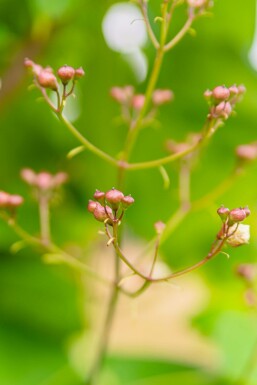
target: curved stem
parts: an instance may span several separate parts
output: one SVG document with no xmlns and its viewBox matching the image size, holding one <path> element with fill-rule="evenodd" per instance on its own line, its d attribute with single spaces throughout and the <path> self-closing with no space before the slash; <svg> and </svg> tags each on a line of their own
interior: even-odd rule
<svg viewBox="0 0 257 385">
<path fill-rule="evenodd" d="M 148 17 L 147 6 L 146 2 L 142 2 L 144 3 L 140 3 L 141 12 L 142 12 L 146 26 L 149 37 L 153 44 L 156 49 L 158 49 L 160 45 L 159 44 L 158 40 L 157 40 L 155 35 L 153 31 Z"/>
<path fill-rule="evenodd" d="M 116 243 L 113 244 L 115 249 L 117 253 L 121 259 L 134 273 L 142 278 L 147 281 L 151 283 L 163 282 L 179 277 L 199 268 L 215 257 L 218 253 L 219 254 L 229 236 L 227 236 L 223 239 L 218 241 L 216 245 L 207 256 L 197 263 L 189 267 L 179 271 L 171 274 L 165 277 L 159 278 L 153 278 L 149 276 L 147 276 L 142 273 L 129 262 L 129 261 L 124 255 Z"/>
<path fill-rule="evenodd" d="M 114 158 L 100 149 L 94 145 L 81 134 L 70 121 L 63 116 L 60 112 L 56 112 L 56 114 L 59 119 L 68 129 L 79 141 L 82 144 L 89 150 L 96 155 L 106 161 L 110 164 L 114 166 L 118 166 L 118 161 Z"/>
<path fill-rule="evenodd" d="M 183 38 L 190 28 L 194 20 L 194 17 L 190 15 L 186 22 L 182 28 L 174 38 L 168 43 L 164 46 L 164 52 L 166 52 L 170 50 L 176 46 L 181 40 Z"/>
<path fill-rule="evenodd" d="M 109 285 L 113 285 L 113 282 L 107 279 L 96 272 L 90 267 L 86 265 L 78 260 L 73 256 L 67 253 L 52 242 L 46 243 L 40 239 L 31 235 L 20 226 L 16 223 L 15 219 L 11 217 L 4 212 L 0 212 L 0 216 L 13 230 L 16 234 L 28 244 L 35 247 L 39 247 L 43 249 L 43 254 L 48 253 L 50 257 L 54 257 L 56 263 L 63 263 L 68 266 L 81 272 L 82 272 L 104 284 Z"/>
</svg>

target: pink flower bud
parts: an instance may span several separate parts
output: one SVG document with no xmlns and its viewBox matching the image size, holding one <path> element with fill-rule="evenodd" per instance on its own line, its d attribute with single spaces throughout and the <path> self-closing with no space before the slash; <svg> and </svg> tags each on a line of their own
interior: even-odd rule
<svg viewBox="0 0 257 385">
<path fill-rule="evenodd" d="M 218 118 L 220 117 L 226 119 L 229 117 L 232 111 L 231 103 L 227 102 L 224 101 L 220 103 L 215 107 L 214 107 L 212 111 L 212 115 L 214 118 Z"/>
<path fill-rule="evenodd" d="M 229 87 L 230 95 L 237 95 L 239 92 L 238 87 L 235 85 Z"/>
<path fill-rule="evenodd" d="M 207 1 L 208 0 L 187 0 L 188 5 L 191 7 L 196 8 L 200 8 L 206 5 Z"/>
<path fill-rule="evenodd" d="M 103 202 L 105 197 L 105 193 L 101 191 L 97 190 L 96 191 L 94 194 L 94 199 L 98 200 L 96 201 L 101 201 Z"/>
<path fill-rule="evenodd" d="M 27 69 L 28 68 L 32 69 L 35 64 L 31 59 L 27 58 L 25 58 L 24 61 L 24 65 Z"/>
<path fill-rule="evenodd" d="M 246 281 L 251 282 L 256 278 L 256 272 L 257 274 L 256 268 L 257 267 L 252 264 L 240 264 L 237 268 L 237 274 L 241 277 L 245 279 Z"/>
<path fill-rule="evenodd" d="M 96 208 L 97 202 L 90 200 L 89 200 L 87 208 L 89 212 L 93 213 L 95 209 Z"/>
<path fill-rule="evenodd" d="M 55 75 L 48 71 L 44 69 L 38 74 L 37 79 L 40 86 L 44 88 L 49 88 L 55 91 L 57 91 L 58 87 L 58 83 L 56 78 Z"/>
<path fill-rule="evenodd" d="M 166 226 L 165 223 L 161 222 L 163 221 L 159 221 L 155 223 L 154 226 L 155 229 L 157 234 L 160 235 L 164 230 Z"/>
<path fill-rule="evenodd" d="M 141 94 L 137 94 L 139 95 L 135 95 L 132 99 L 132 104 L 133 108 L 137 110 L 141 110 L 144 105 L 145 101 L 145 95 Z"/>
<path fill-rule="evenodd" d="M 110 90 L 110 94 L 114 100 L 121 104 L 125 103 L 126 101 L 126 95 L 124 94 L 124 90 L 122 88 L 118 87 L 114 87 Z"/>
<path fill-rule="evenodd" d="M 24 201 L 23 197 L 22 197 L 19 195 L 9 195 L 8 204 L 8 206 L 15 207 L 17 207 L 21 205 Z"/>
<path fill-rule="evenodd" d="M 225 206 L 221 206 L 217 211 L 217 213 L 220 217 L 223 222 L 225 222 L 228 217 L 228 216 L 230 212 L 230 210 L 229 209 L 224 207 Z"/>
<path fill-rule="evenodd" d="M 244 94 L 246 91 L 246 87 L 242 84 L 238 86 L 238 90 L 239 94 Z"/>
<path fill-rule="evenodd" d="M 230 222 L 235 223 L 243 221 L 246 217 L 246 213 L 244 209 L 240 208 L 234 208 L 236 209 L 232 209 L 229 214 L 229 218 Z"/>
<path fill-rule="evenodd" d="M 36 184 L 38 188 L 43 190 L 47 190 L 51 188 L 52 188 L 53 184 L 53 178 L 51 174 L 47 172 L 41 172 L 37 175 L 37 179 Z"/>
<path fill-rule="evenodd" d="M 93 212 L 93 214 L 96 220 L 101 221 L 99 222 L 103 222 L 108 218 L 108 214 L 107 216 L 105 209 L 99 202 L 95 202 L 96 204 L 95 208 Z"/>
<path fill-rule="evenodd" d="M 212 97 L 213 93 L 211 92 L 213 91 L 207 90 L 204 92 L 204 97 L 208 100 Z"/>
<path fill-rule="evenodd" d="M 214 98 L 218 100 L 225 100 L 229 98 L 230 94 L 230 93 L 229 89 L 224 86 L 218 86 L 214 88 L 212 92 Z"/>
<path fill-rule="evenodd" d="M 242 209 L 245 211 L 246 217 L 248 217 L 251 213 L 251 212 L 248 206 L 247 206 Z"/>
<path fill-rule="evenodd" d="M 7 193 L 3 191 L 0 191 L 0 208 L 2 207 L 6 207 L 8 205 L 10 194 Z"/>
<path fill-rule="evenodd" d="M 60 67 L 57 72 L 58 75 L 63 84 L 66 85 L 70 80 L 74 78 L 75 74 L 75 69 L 72 67 L 67 65 L 63 65 L 65 66 Z"/>
<path fill-rule="evenodd" d="M 21 177 L 24 181 L 30 185 L 35 185 L 37 178 L 37 177 L 34 171 L 30 169 L 25 169 L 21 170 Z"/>
<path fill-rule="evenodd" d="M 128 196 L 124 196 L 121 201 L 122 205 L 123 208 L 126 209 L 131 206 L 134 202 L 134 198 L 130 195 Z"/>
<path fill-rule="evenodd" d="M 85 74 L 85 72 L 82 67 L 79 67 L 79 68 L 75 70 L 75 79 L 78 79 L 84 76 Z"/>
<path fill-rule="evenodd" d="M 105 197 L 106 201 L 111 204 L 113 209 L 118 209 L 119 205 L 122 200 L 124 196 L 124 194 L 118 190 L 114 188 L 112 188 L 112 189 L 106 192 Z"/>
<path fill-rule="evenodd" d="M 255 160 L 257 157 L 257 144 L 248 144 L 246 145 L 241 145 L 236 148 L 236 154 L 240 159 L 247 160 Z"/>
<path fill-rule="evenodd" d="M 172 91 L 167 89 L 161 90 L 163 89 L 158 89 L 153 92 L 152 100 L 154 105 L 158 106 L 169 102 L 173 99 L 174 95 Z"/>
<path fill-rule="evenodd" d="M 52 181 L 53 187 L 57 187 L 65 183 L 68 179 L 68 175 L 64 172 L 61 172 L 57 173 L 58 174 L 52 176 Z"/>
</svg>

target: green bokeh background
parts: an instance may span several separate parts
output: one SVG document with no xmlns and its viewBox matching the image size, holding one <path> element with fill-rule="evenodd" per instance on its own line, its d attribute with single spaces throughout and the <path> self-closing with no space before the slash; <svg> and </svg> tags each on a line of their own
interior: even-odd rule
<svg viewBox="0 0 257 385">
<path fill-rule="evenodd" d="M 132 84 L 142 93 L 145 89 L 145 83 L 138 84 L 132 70 L 122 56 L 108 48 L 102 34 L 101 23 L 108 9 L 116 1 L 64 0 L 0 0 L 0 67 L 2 82 L 0 94 L 0 153 L 1 189 L 29 197 L 19 213 L 19 222 L 34 234 L 38 232 L 36 207 L 19 175 L 21 167 L 30 167 L 38 171 L 44 169 L 54 172 L 65 170 L 71 176 L 59 206 L 53 208 L 53 236 L 57 243 L 69 246 L 78 243 L 85 255 L 89 255 L 91 242 L 95 240 L 99 226 L 85 210 L 86 203 L 96 188 L 106 190 L 115 185 L 116 170 L 88 152 L 67 161 L 67 152 L 78 144 L 55 118 L 43 102 L 37 102 L 38 94 L 35 90 L 28 92 L 30 81 L 22 67 L 23 58 L 28 55 L 44 65 L 50 64 L 55 69 L 66 63 L 78 67 L 82 65 L 87 75 L 79 82 L 78 101 L 81 113 L 75 124 L 86 137 L 105 151 L 115 156 L 122 148 L 127 128 L 116 124 L 114 117 L 118 115 L 118 108 L 109 96 L 110 86 Z M 194 200 L 208 192 L 229 175 L 235 162 L 234 149 L 238 144 L 256 141 L 257 101 L 257 77 L 247 58 L 253 39 L 255 20 L 255 1 L 239 2 L 232 0 L 216 0 L 212 17 L 199 20 L 195 25 L 197 33 L 195 37 L 189 35 L 171 52 L 167 54 L 157 87 L 170 87 L 175 93 L 175 102 L 162 108 L 159 118 L 161 124 L 159 128 L 149 128 L 140 134 L 133 156 L 133 162 L 166 155 L 164 142 L 167 137 L 182 141 L 189 132 L 200 132 L 208 108 L 202 96 L 204 90 L 220 84 L 244 83 L 247 89 L 246 97 L 237 108 L 237 115 L 228 120 L 204 151 L 193 173 L 192 196 Z M 209 207 L 188 217 L 164 244 L 161 251 L 166 262 L 176 269 L 197 261 L 204 256 L 218 229 L 219 221 L 215 213 L 220 203 L 232 207 L 249 205 L 253 214 L 249 219 L 252 239 L 250 245 L 233 250 L 228 261 L 221 256 L 198 273 L 206 283 L 211 295 L 208 309 L 194 319 L 193 326 L 212 339 L 223 352 L 226 359 L 219 373 L 209 374 L 183 364 L 133 357 L 109 357 L 103 384 L 188 384 L 227 384 L 239 375 L 256 339 L 257 327 L 253 312 L 249 313 L 243 301 L 243 286 L 235 276 L 234 270 L 237 263 L 256 260 L 257 240 L 256 214 L 257 210 L 257 164 L 252 164 L 228 192 L 214 202 L 210 201 Z M 28 248 L 15 255 L 9 253 L 10 245 L 18 239 L 4 223 L 0 223 L 0 385 L 80 385 L 83 381 L 68 359 L 68 342 L 72 336 L 90 326 L 82 315 L 82 302 L 79 283 L 75 274 L 60 266 L 45 266 L 36 252 Z M 166 221 L 178 205 L 177 190 L 177 167 L 173 164 L 166 167 L 172 181 L 168 190 L 163 189 L 163 182 L 157 169 L 128 173 L 126 192 L 135 196 L 136 204 L 128 213 L 126 223 L 133 236 L 147 240 L 153 236 L 153 223 L 158 220 Z M 150 17 L 159 15 L 159 0 L 149 0 Z M 177 31 L 186 14 L 182 10 L 174 20 L 172 30 Z M 155 55 L 150 43 L 144 49 L 151 67 Z M 254 385 L 257 381 L 257 370 L 248 383 Z"/>
</svg>

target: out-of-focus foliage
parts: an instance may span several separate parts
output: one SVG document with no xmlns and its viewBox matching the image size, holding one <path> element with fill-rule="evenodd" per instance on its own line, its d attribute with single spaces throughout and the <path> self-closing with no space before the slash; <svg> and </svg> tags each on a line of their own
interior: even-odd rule
<svg viewBox="0 0 257 385">
<path fill-rule="evenodd" d="M 65 155 L 78 144 L 54 117 L 35 90 L 28 92 L 29 81 L 22 69 L 23 57 L 30 56 L 41 63 L 57 68 L 65 63 L 78 67 L 82 65 L 87 73 L 77 90 L 80 115 L 75 124 L 91 141 L 115 156 L 122 148 L 127 128 L 117 124 L 114 117 L 118 115 L 118 109 L 109 96 L 110 86 L 133 83 L 139 91 L 144 91 L 145 83 L 138 84 L 131 68 L 120 54 L 109 50 L 102 35 L 101 23 L 107 11 L 114 1 L 84 1 L 2 0 L 0 4 L 0 68 L 3 87 L 0 92 L 0 151 L 1 189 L 28 196 L 28 190 L 19 177 L 21 167 L 30 167 L 36 170 L 67 171 L 71 177 L 61 204 L 53 209 L 53 234 L 58 243 L 71 247 L 77 242 L 82 248 L 82 254 L 89 255 L 90 243 L 96 239 L 98 227 L 85 210 L 86 203 L 96 188 L 106 190 L 115 185 L 116 170 L 86 151 L 69 161 Z M 182 141 L 188 132 L 199 132 L 207 115 L 207 107 L 202 95 L 204 90 L 222 84 L 244 83 L 247 89 L 246 96 L 237 109 L 238 115 L 231 118 L 202 153 L 192 178 L 192 199 L 199 198 L 214 187 L 231 172 L 235 161 L 234 150 L 236 145 L 256 140 L 257 104 L 257 79 L 247 57 L 253 38 L 255 19 L 255 1 L 239 2 L 232 0 L 217 0 L 213 9 L 213 17 L 200 19 L 195 26 L 197 33 L 195 37 L 188 35 L 165 59 L 158 86 L 171 88 L 176 95 L 173 104 L 163 107 L 159 116 L 161 124 L 160 128 L 148 128 L 141 133 L 133 155 L 133 161 L 156 158 L 165 154 L 164 142 L 167 137 Z M 69 339 L 89 324 L 82 316 L 81 284 L 73 273 L 61 267 L 45 267 L 36 252 L 26 249 L 14 256 L 9 253 L 9 245 L 18 239 L 4 223 L 0 223 L 0 383 L 4 385 L 78 385 L 82 382 L 69 361 Z M 231 251 L 229 261 L 222 254 L 200 272 L 211 294 L 208 309 L 195 318 L 194 326 L 220 346 L 225 358 L 219 376 L 233 379 L 239 375 L 256 339 L 256 324 L 250 319 L 242 299 L 243 287 L 234 274 L 236 263 L 256 260 L 257 244 L 257 188 L 256 183 L 257 165 L 253 164 L 233 187 L 215 202 L 210 202 L 209 207 L 190 216 L 163 245 L 162 252 L 166 262 L 176 269 L 197 261 L 205 255 L 220 225 L 216 212 L 216 207 L 223 203 L 230 208 L 248 204 L 253 214 L 249 219 L 252 234 L 251 245 Z M 132 193 L 137 203 L 127 214 L 127 223 L 134 235 L 146 239 L 153 237 L 153 223 L 157 220 L 166 220 L 178 205 L 176 163 L 166 167 L 171 179 L 170 189 L 164 190 L 159 172 L 155 170 L 129 172 L 126 193 Z M 144 385 L 175 383 L 191 385 L 223 384 L 221 380 L 190 367 L 157 361 L 113 358 L 107 362 L 102 381 L 105 385 L 125 384 Z M 32 198 L 28 197 L 19 214 L 19 220 L 29 231 L 37 233 L 37 210 Z M 150 17 L 159 15 L 159 0 L 149 0 Z M 144 51 L 151 67 L 154 56 L 154 51 L 149 42 Z M 181 10 L 174 19 L 173 31 L 177 31 L 183 20 L 184 14 Z M 89 280 L 87 296 L 92 295 Z"/>
</svg>

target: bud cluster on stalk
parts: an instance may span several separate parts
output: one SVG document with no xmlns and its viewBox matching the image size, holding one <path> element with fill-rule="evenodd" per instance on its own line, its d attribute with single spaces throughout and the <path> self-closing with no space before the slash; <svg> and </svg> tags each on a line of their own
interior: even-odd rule
<svg viewBox="0 0 257 385">
<path fill-rule="evenodd" d="M 231 210 L 223 206 L 221 206 L 217 211 L 218 214 L 223 222 L 223 226 L 218 234 L 219 239 L 226 239 L 226 241 L 230 246 L 235 247 L 245 244 L 249 243 L 250 237 L 250 226 L 241 223 L 250 215 L 250 211 L 248 206 L 241 208 L 235 208 Z"/>
<path fill-rule="evenodd" d="M 111 96 L 116 102 L 120 104 L 123 109 L 125 108 L 127 113 L 131 116 L 140 112 L 143 107 L 145 103 L 145 94 L 135 94 L 135 90 L 133 86 L 128 85 L 124 87 L 113 87 L 110 91 Z M 152 108 L 156 108 L 173 100 L 174 96 L 172 91 L 168 89 L 156 89 L 152 95 Z"/>
<path fill-rule="evenodd" d="M 113 187 L 110 191 L 104 192 L 97 190 L 93 196 L 95 200 L 89 200 L 87 208 L 89 212 L 93 214 L 96 220 L 107 223 L 108 224 L 113 225 L 114 222 L 119 223 L 122 219 L 125 210 L 131 206 L 135 202 L 131 195 L 126 196 L 120 191 L 114 188 Z"/>
<path fill-rule="evenodd" d="M 12 211 L 18 207 L 23 204 L 24 200 L 22 196 L 14 194 L 10 194 L 6 192 L 2 191 L 0 191 L 0 210 L 3 209 L 8 209 Z"/>
<path fill-rule="evenodd" d="M 212 91 L 210 90 L 205 91 L 204 95 L 208 102 L 210 106 L 208 117 L 210 119 L 215 119 L 226 120 L 230 116 L 233 111 L 235 106 L 241 99 L 246 90 L 243 85 L 235 86 L 237 85 L 233 85 L 228 88 L 224 86 L 219 86 L 215 87 Z"/>
<path fill-rule="evenodd" d="M 33 72 L 35 82 L 41 87 L 46 89 L 50 89 L 57 92 L 59 87 L 58 78 L 65 87 L 70 81 L 72 81 L 74 85 L 74 82 L 84 76 L 84 71 L 82 67 L 76 69 L 70 66 L 66 65 L 59 68 L 55 76 L 54 71 L 50 66 L 44 67 L 34 62 L 30 59 L 26 58 L 24 62 L 25 67 L 31 70 L 32 74 Z"/>
</svg>

